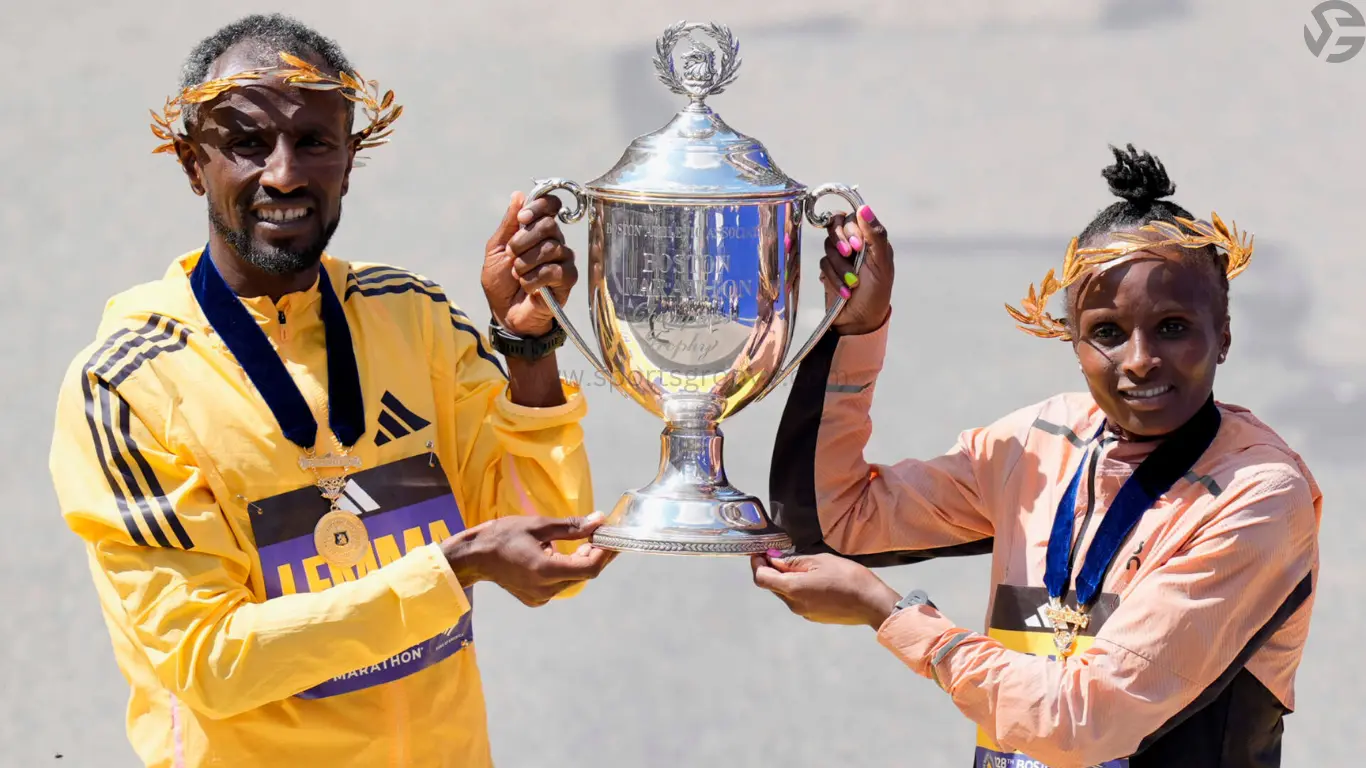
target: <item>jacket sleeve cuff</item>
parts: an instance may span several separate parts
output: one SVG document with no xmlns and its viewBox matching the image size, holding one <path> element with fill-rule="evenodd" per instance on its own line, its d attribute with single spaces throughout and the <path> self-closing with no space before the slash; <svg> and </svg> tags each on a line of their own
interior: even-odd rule
<svg viewBox="0 0 1366 768">
<path fill-rule="evenodd" d="M 532 431 L 575 424 L 581 421 L 587 415 L 587 402 L 578 385 L 566 380 L 560 379 L 566 402 L 560 405 L 545 407 L 530 407 L 511 402 L 510 391 L 506 386 L 496 399 L 495 407 L 507 426 L 515 431 Z"/>
<path fill-rule="evenodd" d="M 936 663 L 943 661 L 943 653 L 936 659 L 935 651 L 942 641 L 958 634 L 967 632 L 933 608 L 925 605 L 917 605 L 900 610 L 888 618 L 878 629 L 877 636 L 879 643 L 896 655 L 900 660 L 919 675 L 947 687 L 948 681 L 941 681 L 935 670 Z"/>
</svg>

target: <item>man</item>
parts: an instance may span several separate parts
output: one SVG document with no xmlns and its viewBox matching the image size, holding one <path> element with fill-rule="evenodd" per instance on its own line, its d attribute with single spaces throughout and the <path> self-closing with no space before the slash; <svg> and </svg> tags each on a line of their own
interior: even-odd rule
<svg viewBox="0 0 1366 768">
<path fill-rule="evenodd" d="M 177 258 L 162 279 L 116 295 L 107 306 L 96 340 L 76 357 L 61 388 L 50 464 L 65 519 L 84 542 L 118 663 L 132 689 L 126 723 L 131 743 L 148 766 L 252 765 L 478 766 L 491 764 L 480 679 L 472 645 L 471 587 L 492 581 L 533 607 L 570 593 L 602 570 L 612 555 L 582 543 L 597 525 L 580 423 L 587 407 L 579 391 L 559 379 L 554 350 L 565 337 L 534 292 L 545 285 L 563 302 L 577 279 L 572 256 L 556 224 L 557 200 L 514 197 L 488 246 L 482 277 L 506 371 L 467 317 L 432 282 L 391 266 L 351 264 L 327 253 L 358 148 L 378 145 L 401 110 L 357 78 L 336 44 L 288 18 L 251 16 L 224 28 L 195 47 L 185 67 L 183 90 L 153 127 L 209 207 L 208 245 Z M 352 133 L 353 104 L 361 104 L 370 125 Z"/>
</svg>

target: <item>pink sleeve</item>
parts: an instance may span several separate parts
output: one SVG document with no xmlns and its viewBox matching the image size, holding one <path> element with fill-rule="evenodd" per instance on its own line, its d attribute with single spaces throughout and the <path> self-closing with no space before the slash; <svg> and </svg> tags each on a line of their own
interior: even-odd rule
<svg viewBox="0 0 1366 768">
<path fill-rule="evenodd" d="M 1133 583 L 1088 650 L 1062 661 L 1005 650 L 997 641 L 957 626 L 934 610 L 923 607 L 894 614 L 878 631 L 878 640 L 920 675 L 938 680 L 960 710 L 1000 744 L 1055 767 L 1092 765 L 1132 754 L 1143 739 L 1184 709 L 1241 658 L 1267 628 L 1299 609 L 1307 598 L 1317 557 L 1317 502 L 1303 476 L 1287 465 L 1263 465 L 1239 471 L 1212 518 L 1182 551 Z"/>
<path fill-rule="evenodd" d="M 775 443 L 771 473 L 771 495 L 775 516 L 803 551 L 817 551 L 824 545 L 846 556 L 884 556 L 920 559 L 951 554 L 989 553 L 994 532 L 994 494 L 1022 453 L 1022 442 L 1033 415 L 1020 411 L 989 427 L 963 432 L 950 452 L 927 460 L 905 459 L 893 464 L 870 463 L 863 454 L 872 432 L 870 410 L 887 343 L 888 324 L 867 335 L 842 337 L 832 333 L 822 340 L 803 363 L 787 403 Z"/>
</svg>

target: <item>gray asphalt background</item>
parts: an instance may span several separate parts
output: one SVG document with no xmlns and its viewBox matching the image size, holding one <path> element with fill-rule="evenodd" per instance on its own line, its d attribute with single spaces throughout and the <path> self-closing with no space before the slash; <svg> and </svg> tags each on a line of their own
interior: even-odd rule
<svg viewBox="0 0 1366 768">
<path fill-rule="evenodd" d="M 287 10 L 339 40 L 362 72 L 395 89 L 406 110 L 391 145 L 372 151 L 370 166 L 356 171 L 333 251 L 345 257 L 389 260 L 437 279 L 474 317 L 486 310 L 477 280 L 482 245 L 511 191 L 547 175 L 587 181 L 611 166 L 632 137 L 661 126 L 680 105 L 654 78 L 650 60 L 656 35 L 678 18 L 721 21 L 734 29 L 745 57 L 736 85 L 711 102 L 731 125 L 764 141 L 784 169 L 806 183 L 855 182 L 893 232 L 899 262 L 892 350 L 876 405 L 870 457 L 886 461 L 944 451 L 959 431 L 1082 383 L 1066 347 L 1015 331 L 1001 307 L 1060 260 L 1068 238 L 1111 200 L 1100 176 L 1111 143 L 1132 142 L 1161 155 L 1178 186 L 1176 200 L 1203 217 L 1212 209 L 1258 235 L 1253 267 L 1233 285 L 1235 347 L 1219 378 L 1219 398 L 1251 407 L 1306 456 L 1326 493 L 1321 590 L 1282 763 L 1291 767 L 1356 763 L 1366 674 L 1359 651 L 1366 624 L 1360 441 L 1366 430 L 1366 320 L 1361 247 L 1365 57 L 1330 65 L 1305 49 L 1303 26 L 1313 24 L 1309 0 L 1163 0 L 899 2 L 518 2 L 118 3 L 7 3 L 0 31 L 0 72 L 5 72 L 0 204 L 3 401 L 0 653 L 0 765 L 134 766 L 121 725 L 127 690 L 114 665 L 82 550 L 57 513 L 47 465 L 55 391 L 65 363 L 91 336 L 108 295 L 161 274 L 169 260 L 204 241 L 205 215 L 171 158 L 152 155 L 147 110 L 173 91 L 180 62 L 195 40 L 246 11 Z M 975 731 L 938 690 L 902 667 L 865 629 L 812 626 L 751 585 L 747 561 L 623 556 L 580 598 L 532 612 L 492 587 L 479 589 L 477 631 L 496 755 L 502 766 L 967 766 Z M 600 507 L 654 476 L 660 423 L 598 383 L 586 425 Z M 925 587 L 952 617 L 980 625 L 988 591 L 985 558 L 922 565 L 885 573 L 895 587 Z M 771 442 L 784 399 L 782 391 L 726 424 L 728 472 L 738 486 L 766 495 Z M 816 324 L 818 232 L 807 228 L 802 328 Z M 560 357 L 566 370 L 591 370 L 571 348 Z M 572 316 L 587 319 L 583 294 L 575 294 Z M 583 225 L 568 230 L 582 254 Z"/>
</svg>

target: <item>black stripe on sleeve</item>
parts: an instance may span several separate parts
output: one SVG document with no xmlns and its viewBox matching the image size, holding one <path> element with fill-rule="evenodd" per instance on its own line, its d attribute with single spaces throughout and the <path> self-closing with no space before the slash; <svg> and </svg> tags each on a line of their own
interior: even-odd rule
<svg viewBox="0 0 1366 768">
<path fill-rule="evenodd" d="M 770 506 L 775 523 L 787 532 L 799 553 L 830 552 L 824 542 L 816 505 L 815 462 L 826 388 L 839 336 L 831 330 L 825 334 L 799 366 L 776 433 L 770 469 Z"/>
<path fill-rule="evenodd" d="M 485 348 L 483 337 L 473 326 L 463 321 L 464 315 L 452 307 L 451 312 L 451 320 L 454 328 L 469 334 L 473 337 L 476 350 L 479 356 L 494 365 L 503 377 L 507 379 L 507 374 L 498 358 Z"/>
<path fill-rule="evenodd" d="M 468 332 L 473 332 L 480 344 L 480 349 L 488 352 L 492 361 L 502 369 L 496 358 L 492 357 L 493 351 L 491 346 L 481 334 L 474 330 L 474 323 L 466 313 L 453 305 L 450 306 L 453 322 L 466 327 L 462 328 Z"/>
<path fill-rule="evenodd" d="M 119 417 L 119 432 L 128 454 L 139 468 L 146 483 L 145 487 L 137 482 L 135 477 L 128 476 L 128 489 L 149 522 L 149 527 L 163 546 L 172 546 L 169 541 L 164 542 L 156 517 L 150 508 L 149 494 L 161 511 L 163 517 L 183 549 L 192 549 L 193 543 L 161 486 L 160 482 L 131 434 L 131 409 L 115 391 L 111 391 Z M 148 338 L 154 344 L 142 348 L 115 374 L 108 379 L 110 388 L 116 388 L 143 364 L 164 353 L 174 352 L 187 347 L 189 328 L 168 317 L 165 329 L 155 337 Z M 116 361 L 112 360 L 100 371 L 104 374 Z M 115 450 L 111 442 L 111 453 Z"/>
<path fill-rule="evenodd" d="M 193 549 L 193 543 L 165 493 L 154 471 L 139 448 L 132 435 L 130 421 L 131 407 L 114 391 L 114 396 L 119 414 L 119 431 L 128 452 L 139 468 L 152 498 L 161 510 L 162 515 L 183 549 Z M 141 486 L 134 486 L 139 506 L 145 508 L 147 503 L 147 495 L 143 493 Z"/>
<path fill-rule="evenodd" d="M 97 361 L 121 340 L 128 336 L 133 336 L 133 340 L 125 344 L 120 350 L 129 350 L 139 337 L 156 326 L 159 320 L 154 317 L 136 331 L 121 329 L 110 336 L 87 361 L 82 370 L 82 391 L 87 422 L 99 465 L 113 495 L 123 523 L 132 540 L 140 546 L 147 546 L 146 539 L 137 525 L 122 488 L 115 479 L 106 457 L 101 435 L 100 423 L 104 418 L 98 413 L 93 391 L 93 370 Z M 110 450 L 116 450 L 111 443 Z"/>
<path fill-rule="evenodd" d="M 143 348 L 116 373 L 107 379 L 112 387 L 118 387 L 142 365 L 164 353 L 179 351 L 187 346 L 189 331 L 188 327 L 181 325 L 172 319 L 168 319 L 166 329 L 155 337 L 147 339 L 153 344 Z M 97 376 L 108 372 L 103 369 Z M 110 369 L 115 361 L 111 361 Z"/>
<path fill-rule="evenodd" d="M 140 512 L 144 522 L 157 544 L 168 548 L 172 546 L 151 508 L 142 486 L 138 481 L 116 440 L 112 420 L 111 408 L 118 411 L 119 431 L 128 446 L 130 439 L 130 409 L 114 389 L 144 362 L 157 354 L 157 344 L 172 337 L 178 324 L 175 320 L 154 315 L 152 321 L 166 324 L 154 335 L 141 334 L 135 337 L 135 342 L 126 343 L 94 373 L 95 382 L 100 388 L 99 396 L 100 414 L 111 457 L 125 488 Z M 135 350 L 131 360 L 113 377 L 109 377 L 109 372 L 126 359 Z M 142 464 L 146 462 L 133 444 L 129 454 Z M 145 471 L 150 476 L 150 467 Z"/>
<path fill-rule="evenodd" d="M 838 554 L 868 567 L 884 567 L 919 562 L 935 558 L 986 554 L 992 552 L 993 540 L 988 538 L 951 546 L 915 551 L 894 551 L 851 556 L 838 553 L 825 542 L 818 514 L 816 486 L 816 457 L 824 405 L 834 357 L 839 341 L 839 334 L 831 329 L 815 346 L 799 367 L 776 434 L 770 469 L 770 506 L 775 523 L 787 532 L 799 554 L 825 553 Z"/>
<path fill-rule="evenodd" d="M 369 296 L 410 293 L 419 293 L 438 302 L 447 302 L 448 298 L 439 285 L 434 282 L 419 277 L 409 272 L 395 267 L 378 266 L 366 268 L 352 273 L 354 281 L 349 278 L 344 298 L 348 298 L 354 294 Z"/>
<path fill-rule="evenodd" d="M 1247 664 L 1256 653 L 1306 602 L 1312 594 L 1313 582 L 1312 573 L 1304 576 L 1262 628 L 1258 630 L 1223 673 L 1192 702 L 1158 729 L 1143 740 L 1134 756 L 1153 756 L 1159 752 L 1167 756 L 1181 753 L 1180 742 L 1194 737 L 1181 735 L 1182 726 L 1193 721 L 1198 714 L 1221 698 L 1230 685 L 1244 670 Z M 1143 764 L 1164 765 L 1174 764 L 1165 758 L 1157 762 L 1147 761 Z M 1232 739 L 1245 739 L 1253 734 L 1230 733 Z M 1215 718 L 1220 720 L 1219 727 L 1225 727 L 1224 718 Z"/>
<path fill-rule="evenodd" d="M 428 288 L 439 289 L 438 285 L 434 282 L 420 277 L 414 273 L 401 268 L 389 265 L 378 265 L 357 270 L 352 273 L 355 277 L 357 282 L 363 284 L 376 284 L 385 280 L 400 279 L 410 280 L 421 284 Z"/>
<path fill-rule="evenodd" d="M 429 288 L 418 283 L 405 281 L 401 283 L 394 283 L 379 285 L 368 285 L 361 283 L 353 290 L 348 290 L 348 293 L 354 293 L 364 296 L 373 296 L 410 293 L 418 293 L 439 302 L 444 302 L 448 299 L 443 292 Z"/>
<path fill-rule="evenodd" d="M 142 547 L 149 544 L 134 520 L 134 504 L 141 515 L 144 524 L 157 544 L 164 547 L 173 547 L 152 508 L 153 501 L 161 509 L 163 517 L 180 544 L 187 549 L 192 547 L 192 541 L 165 494 L 160 482 L 132 436 L 130 407 L 117 392 L 117 387 L 144 363 L 162 354 L 186 348 L 189 328 L 171 318 L 153 315 L 139 331 L 122 330 L 113 335 L 101 350 L 106 350 L 120 339 L 131 336 L 97 368 L 93 367 L 103 352 L 97 352 L 88 362 L 84 370 L 83 384 L 88 419 L 102 469 L 132 539 Z M 94 395 L 94 387 L 100 388 L 98 400 Z M 162 328 L 155 334 L 147 333 L 158 326 Z M 107 460 L 103 452 L 106 444 L 109 452 Z M 105 440 L 98 438 L 101 430 Z M 122 368 L 110 375 L 122 363 Z"/>
<path fill-rule="evenodd" d="M 123 410 L 120 421 L 127 425 L 128 419 L 126 405 L 107 382 L 101 379 L 97 379 L 101 417 L 104 432 L 117 473 L 141 512 L 143 520 L 158 545 L 168 548 L 172 546 L 152 511 L 142 490 L 116 440 L 111 411 L 117 407 Z"/>
<path fill-rule="evenodd" d="M 394 295 L 413 293 L 425 296 L 437 303 L 444 304 L 450 309 L 452 326 L 456 329 L 469 334 L 474 338 L 476 353 L 495 367 L 503 378 L 507 379 L 507 373 L 499 359 L 485 343 L 483 338 L 466 315 L 451 304 L 447 296 L 437 284 L 394 267 L 374 266 L 351 273 L 356 276 L 354 282 L 349 277 L 345 297 L 349 299 L 354 294 L 365 296 Z"/>
<path fill-rule="evenodd" d="M 119 384 L 131 373 L 113 376 L 108 375 L 113 369 L 131 357 L 134 363 L 139 363 L 147 358 L 143 352 L 148 345 L 155 345 L 173 337 L 175 321 L 154 314 L 151 319 L 158 324 L 159 329 L 154 335 L 147 332 L 138 332 L 107 358 L 103 364 L 93 371 L 93 375 L 98 379 L 109 381 L 117 377 Z M 126 365 L 124 370 L 128 370 Z M 166 324 L 162 325 L 163 320 Z"/>
</svg>

